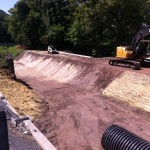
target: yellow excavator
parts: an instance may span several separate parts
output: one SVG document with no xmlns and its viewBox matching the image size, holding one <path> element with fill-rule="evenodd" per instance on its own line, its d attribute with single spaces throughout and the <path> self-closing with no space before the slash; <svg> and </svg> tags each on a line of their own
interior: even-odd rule
<svg viewBox="0 0 150 150">
<path fill-rule="evenodd" d="M 109 60 L 109 64 L 115 66 L 122 66 L 129 67 L 135 70 L 137 70 L 141 68 L 141 66 L 150 65 L 150 40 L 147 39 L 150 37 L 150 25 L 146 25 L 148 26 L 144 26 L 141 30 L 140 29 L 133 39 L 132 43 L 128 46 L 123 46 L 117 47 L 116 58 L 114 59 Z"/>
</svg>

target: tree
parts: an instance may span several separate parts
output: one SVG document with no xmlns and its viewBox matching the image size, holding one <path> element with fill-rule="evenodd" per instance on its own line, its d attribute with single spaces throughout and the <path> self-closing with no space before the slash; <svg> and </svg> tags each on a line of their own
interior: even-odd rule
<svg viewBox="0 0 150 150">
<path fill-rule="evenodd" d="M 97 56 L 101 57 L 106 56 L 112 55 L 115 51 L 115 47 L 119 45 L 129 45 L 133 37 L 140 28 L 144 25 L 150 23 L 150 0 L 88 0 L 47 0 L 19 0 L 15 7 L 10 10 L 10 14 L 8 18 L 8 29 L 12 36 L 15 41 L 21 43 L 29 45 L 32 48 L 36 48 L 42 46 L 46 46 L 50 44 L 58 46 L 62 46 L 66 44 L 73 47 L 75 53 L 78 53 L 91 55 L 94 50 Z"/>
<path fill-rule="evenodd" d="M 149 12 L 150 6 L 146 4 L 149 2 L 148 0 L 143 2 L 143 0 L 70 0 L 71 3 L 74 9 L 74 18 L 68 34 L 70 39 L 73 44 L 78 45 L 79 45 L 83 42 L 86 47 L 90 44 L 97 52 L 97 55 L 102 56 L 104 56 L 112 54 L 113 52 L 114 47 L 121 44 L 130 44 L 131 40 L 137 31 L 143 24 L 147 24 L 149 19 L 149 13 L 146 14 L 146 12 Z M 85 38 L 89 40 L 86 42 Z M 105 49 L 111 49 L 109 50 L 105 51 L 107 50 Z"/>
<path fill-rule="evenodd" d="M 70 21 L 69 15 L 70 17 L 69 9 L 69 5 L 68 1 L 64 0 L 53 0 L 51 1 L 43 0 L 41 5 L 42 9 L 42 11 L 41 11 L 43 23 L 44 23 L 46 27 L 46 31 L 44 36 L 43 37 L 44 40 L 42 41 L 46 44 L 50 44 L 49 43 L 57 45 L 62 45 L 63 41 L 64 43 L 65 35 L 66 34 Z"/>
<path fill-rule="evenodd" d="M 8 30 L 10 33 L 12 37 L 16 42 L 30 46 L 32 48 L 36 48 L 41 44 L 40 41 L 39 37 L 41 36 L 42 32 L 42 27 L 40 13 L 35 12 L 35 11 L 30 9 L 28 5 L 25 1 L 20 1 L 9 11 L 11 15 L 9 15 L 7 19 L 8 23 Z"/>
<path fill-rule="evenodd" d="M 28 0 L 20 0 L 10 11 L 10 16 L 8 17 L 9 31 L 16 42 L 22 43 L 28 45 L 32 48 L 36 48 L 40 46 L 40 45 L 52 43 L 53 44 L 60 44 L 64 42 L 65 36 L 65 32 L 66 32 L 69 21 L 68 15 L 69 15 L 68 7 L 68 3 L 66 0 L 58 1 L 60 0 L 55 0 L 49 1 L 45 0 L 39 1 L 41 0 L 36 0 L 32 1 Z"/>
<path fill-rule="evenodd" d="M 71 26 L 69 31 L 68 38 L 70 38 L 74 45 L 86 45 L 84 46 L 91 49 L 91 50 L 95 49 L 97 51 L 97 55 L 99 55 L 99 51 L 101 48 L 106 42 L 104 42 L 105 38 L 104 34 L 105 26 L 106 11 L 110 4 L 110 2 L 109 1 L 105 1 L 95 0 L 96 1 L 90 0 L 87 1 L 83 0 L 78 1 L 76 0 L 71 0 L 71 3 L 74 7 L 74 18 Z"/>
<path fill-rule="evenodd" d="M 7 15 L 4 11 L 0 10 L 0 43 L 7 43 L 11 42 L 11 38 L 7 31 L 7 25 L 5 19 L 7 16 Z"/>
</svg>

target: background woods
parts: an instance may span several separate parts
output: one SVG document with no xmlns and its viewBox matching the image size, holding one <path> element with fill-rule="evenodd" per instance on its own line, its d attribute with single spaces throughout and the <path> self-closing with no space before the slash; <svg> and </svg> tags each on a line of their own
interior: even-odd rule
<svg viewBox="0 0 150 150">
<path fill-rule="evenodd" d="M 150 23 L 150 0 L 60 0 L 19 0 L 14 7 L 9 10 L 10 15 L 0 10 L 0 43 L 8 43 L 14 41 L 19 44 L 26 45 L 31 49 L 42 49 L 47 48 L 48 45 L 55 45 L 59 49 L 65 49 L 70 50 L 76 53 L 96 56 L 100 57 L 107 56 L 112 56 L 117 45 L 129 45 L 132 39 L 135 34 L 142 26 Z"/>
</svg>

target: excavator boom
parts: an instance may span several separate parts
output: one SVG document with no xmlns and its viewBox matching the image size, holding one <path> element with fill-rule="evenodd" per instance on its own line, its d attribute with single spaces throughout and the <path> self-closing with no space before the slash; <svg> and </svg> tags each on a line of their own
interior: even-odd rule
<svg viewBox="0 0 150 150">
<path fill-rule="evenodd" d="M 134 56 L 137 56 L 141 53 L 142 49 L 140 49 L 140 44 L 142 39 L 143 41 L 145 38 L 150 36 L 150 25 L 146 25 L 148 26 L 144 26 L 141 30 L 140 29 L 133 39 L 132 43 L 126 48 L 132 51 L 133 51 Z"/>
</svg>

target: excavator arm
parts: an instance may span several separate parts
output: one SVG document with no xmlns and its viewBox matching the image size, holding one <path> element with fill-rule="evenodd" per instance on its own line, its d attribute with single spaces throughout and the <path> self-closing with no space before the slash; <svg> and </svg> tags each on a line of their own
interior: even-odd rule
<svg viewBox="0 0 150 150">
<path fill-rule="evenodd" d="M 140 55 L 143 49 L 140 47 L 141 40 L 143 40 L 147 37 L 150 36 L 150 25 L 146 25 L 148 26 L 145 26 L 140 30 L 138 32 L 135 37 L 134 36 L 132 43 L 125 49 L 129 50 L 128 49 L 132 51 L 133 51 L 134 58 L 135 57 L 139 56 L 139 53 Z"/>
</svg>

